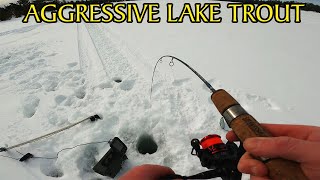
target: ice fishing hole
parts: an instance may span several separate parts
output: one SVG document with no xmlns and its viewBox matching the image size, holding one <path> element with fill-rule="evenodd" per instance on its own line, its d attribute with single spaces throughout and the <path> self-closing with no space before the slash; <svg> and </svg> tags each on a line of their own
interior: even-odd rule
<svg viewBox="0 0 320 180">
<path fill-rule="evenodd" d="M 40 168 L 43 174 L 49 177 L 53 177 L 58 178 L 62 177 L 64 175 L 63 171 L 52 162 L 48 161 L 50 162 L 47 162 L 41 165 Z"/>
<path fill-rule="evenodd" d="M 156 152 L 158 148 L 158 146 L 151 135 L 146 134 L 142 134 L 138 139 L 137 144 L 137 149 L 140 154 L 145 154 L 147 153 L 152 154 Z"/>
<path fill-rule="evenodd" d="M 59 169 L 55 169 L 51 171 L 47 174 L 46 175 L 46 176 L 60 178 L 58 177 L 62 177 L 64 175 L 62 171 Z"/>
<path fill-rule="evenodd" d="M 120 78 L 113 78 L 113 80 L 117 83 L 121 83 L 122 81 L 122 79 Z"/>
</svg>

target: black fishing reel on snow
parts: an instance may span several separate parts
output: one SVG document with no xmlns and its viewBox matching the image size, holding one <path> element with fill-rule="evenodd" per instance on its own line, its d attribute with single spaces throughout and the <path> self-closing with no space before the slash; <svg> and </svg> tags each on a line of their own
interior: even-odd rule
<svg viewBox="0 0 320 180">
<path fill-rule="evenodd" d="M 212 170 L 210 170 L 195 175 L 189 176 L 174 175 L 166 177 L 165 179 L 209 179 L 219 177 L 225 180 L 241 180 L 242 175 L 237 169 L 237 165 L 241 156 L 243 155 L 245 151 L 241 143 L 239 147 L 234 143 L 228 141 L 225 145 L 219 135 L 213 134 L 205 137 L 201 140 L 196 139 L 192 139 L 191 142 L 192 149 L 191 154 L 199 158 L 202 166 Z"/>
</svg>

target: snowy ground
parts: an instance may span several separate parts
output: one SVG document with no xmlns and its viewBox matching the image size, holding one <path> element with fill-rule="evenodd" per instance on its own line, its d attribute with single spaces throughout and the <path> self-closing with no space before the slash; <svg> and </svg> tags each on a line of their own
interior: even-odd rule
<svg viewBox="0 0 320 180">
<path fill-rule="evenodd" d="M 146 163 L 161 164 L 170 167 L 180 174 L 191 175 L 203 170 L 198 159 L 190 155 L 192 138 L 200 138 L 211 133 L 216 133 L 224 137 L 225 133 L 219 126 L 220 116 L 210 100 L 210 93 L 198 78 L 178 62 L 171 68 L 166 60 L 158 67 L 155 78 L 154 91 L 150 100 L 150 89 L 153 67 L 158 58 L 167 54 L 174 55 L 184 60 L 201 73 L 214 87 L 227 89 L 259 122 L 320 125 L 317 103 L 320 99 L 319 70 L 320 15 L 312 12 L 302 12 L 302 24 L 229 24 L 230 13 L 227 9 L 223 9 L 224 24 L 168 24 L 164 21 L 159 24 L 33 24 L 22 24 L 20 18 L 0 23 L 0 107 L 0 146 L 13 145 L 63 127 L 96 113 L 104 118 L 94 123 L 84 123 L 51 138 L 18 148 L 21 153 L 31 152 L 37 156 L 54 156 L 60 149 L 87 142 L 108 140 L 115 136 L 120 137 L 128 147 L 128 159 L 120 175 L 133 166 Z M 91 171 L 92 166 L 110 149 L 107 143 L 76 148 L 60 154 L 58 160 L 49 160 L 33 159 L 24 164 L 1 156 L 0 167 L 0 174 L 5 179 L 56 179 L 51 176 L 59 176 L 59 179 L 94 179 L 105 178 Z M 151 155 L 138 154 L 137 147 L 138 138 L 144 134 L 152 135 L 158 146 L 157 152 Z M 0 155 L 21 157 L 15 150 Z M 175 1 L 176 13 L 180 11 L 182 3 Z M 165 8 L 160 15 L 165 19 Z M 121 79 L 122 83 L 115 83 L 116 79 Z M 160 5 L 165 7 L 165 2 Z"/>
</svg>

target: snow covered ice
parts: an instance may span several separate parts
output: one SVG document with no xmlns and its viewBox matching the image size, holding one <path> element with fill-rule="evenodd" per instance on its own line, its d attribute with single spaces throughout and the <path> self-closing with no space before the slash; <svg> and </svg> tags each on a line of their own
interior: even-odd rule
<svg viewBox="0 0 320 180">
<path fill-rule="evenodd" d="M 165 60 L 157 68 L 151 101 L 150 96 L 151 77 L 154 65 L 162 55 L 175 55 L 188 63 L 207 79 L 216 89 L 223 88 L 232 94 L 260 123 L 278 123 L 319 125 L 318 102 L 320 98 L 319 69 L 320 15 L 312 12 L 302 12 L 302 24 L 234 24 L 230 23 L 230 12 L 222 1 L 223 24 L 193 24 L 186 22 L 182 24 L 168 24 L 164 21 L 158 24 L 64 24 L 60 23 L 52 24 L 21 23 L 21 18 L 0 23 L 0 132 L 1 146 L 16 144 L 58 129 L 97 113 L 104 118 L 95 122 L 86 122 L 64 132 L 44 140 L 17 148 L 19 152 L 25 153 L 29 152 L 37 156 L 53 157 L 61 149 L 88 142 L 105 141 L 117 136 L 128 146 L 128 159 L 118 177 L 134 166 L 148 163 L 169 166 L 178 174 L 189 175 L 204 171 L 198 159 L 190 154 L 191 149 L 190 142 L 192 138 L 200 138 L 213 133 L 220 134 L 225 141 L 225 132 L 219 126 L 220 115 L 211 102 L 209 90 L 196 76 L 177 61 L 173 67 L 168 66 L 169 60 Z M 1 157 L 0 166 L 0 174 L 3 179 L 102 179 L 109 179 L 93 172 L 92 167 L 109 149 L 109 144 L 97 144 L 77 148 L 61 153 L 57 160 L 33 159 L 24 163 Z M 156 152 L 152 154 L 139 154 L 137 142 L 145 136 L 152 137 L 157 146 Z M 2 154 L 18 158 L 20 154 L 13 150 Z M 173 1 L 176 8 L 182 7 L 183 2 Z M 165 19 L 167 11 L 161 10 L 160 16 Z M 165 1 L 160 1 L 161 7 L 165 7 Z"/>
</svg>

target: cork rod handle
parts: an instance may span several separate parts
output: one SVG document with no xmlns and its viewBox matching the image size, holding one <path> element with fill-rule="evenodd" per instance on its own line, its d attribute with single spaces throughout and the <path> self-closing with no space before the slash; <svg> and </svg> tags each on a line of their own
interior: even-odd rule
<svg viewBox="0 0 320 180">
<path fill-rule="evenodd" d="M 229 125 L 241 141 L 244 142 L 247 138 L 256 137 L 272 137 L 272 135 L 261 126 L 258 121 L 255 120 L 251 115 L 247 113 L 243 113 L 238 116 L 231 114 L 235 116 L 232 120 L 228 122 Z M 269 176 L 271 179 L 292 180 L 307 180 L 307 178 L 304 174 L 299 164 L 299 163 L 292 161 L 279 158 L 270 159 L 263 161 L 267 167 L 269 171 Z M 211 98 L 213 102 L 218 110 L 222 115 L 229 109 L 234 106 L 239 106 L 239 103 L 228 93 L 224 90 L 219 90 L 212 94 Z"/>
</svg>

